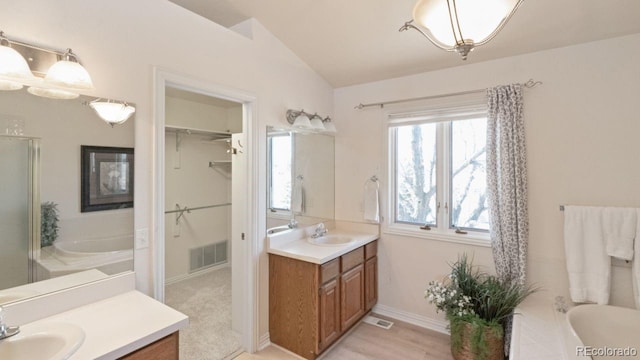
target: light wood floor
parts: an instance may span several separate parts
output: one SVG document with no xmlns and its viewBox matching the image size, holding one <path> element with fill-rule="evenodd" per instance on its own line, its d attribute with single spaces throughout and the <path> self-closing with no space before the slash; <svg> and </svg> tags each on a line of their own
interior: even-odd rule
<svg viewBox="0 0 640 360">
<path fill-rule="evenodd" d="M 449 336 L 395 320 L 391 320 L 395 323 L 392 328 L 387 330 L 365 323 L 358 324 L 354 330 L 342 338 L 337 345 L 321 356 L 320 360 L 391 360 L 395 359 L 410 360 L 451 360 Z M 271 346 L 255 354 L 242 354 L 235 360 L 297 360 L 301 358 L 287 353 L 273 346 Z M 374 315 L 381 318 L 385 317 Z"/>
</svg>

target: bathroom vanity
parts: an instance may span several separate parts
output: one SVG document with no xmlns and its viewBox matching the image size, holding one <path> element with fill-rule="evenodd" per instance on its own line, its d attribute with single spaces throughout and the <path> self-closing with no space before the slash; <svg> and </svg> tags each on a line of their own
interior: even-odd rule
<svg viewBox="0 0 640 360">
<path fill-rule="evenodd" d="M 131 360 L 148 359 L 171 360 L 178 359 L 178 331 L 189 323 L 187 316 L 135 290 L 135 273 L 127 273 L 99 280 L 92 283 L 29 299 L 12 303 L 4 306 L 6 323 L 10 326 L 20 326 L 21 332 L 0 342 L 0 358 L 4 359 L 3 354 L 30 351 L 21 358 L 49 360 L 62 358 L 73 360 L 98 359 L 127 359 Z M 45 346 L 53 343 L 62 345 Z"/>
<path fill-rule="evenodd" d="M 295 230 L 288 234 L 277 235 L 270 237 L 269 256 L 269 329 L 271 342 L 287 349 L 307 359 L 315 359 L 370 311 L 377 301 L 377 233 L 367 233 L 341 230 L 330 230 L 329 236 L 347 241 L 329 245 L 318 245 L 311 243 L 308 230 Z"/>
</svg>

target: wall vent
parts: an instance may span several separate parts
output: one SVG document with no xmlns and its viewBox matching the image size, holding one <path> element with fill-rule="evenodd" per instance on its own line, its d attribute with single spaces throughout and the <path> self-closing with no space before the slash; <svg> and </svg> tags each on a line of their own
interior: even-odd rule
<svg viewBox="0 0 640 360">
<path fill-rule="evenodd" d="M 227 247 L 228 242 L 226 239 L 225 241 L 190 249 L 190 266 L 189 271 L 190 273 L 204 269 L 213 266 L 227 263 L 228 257 Z"/>
</svg>

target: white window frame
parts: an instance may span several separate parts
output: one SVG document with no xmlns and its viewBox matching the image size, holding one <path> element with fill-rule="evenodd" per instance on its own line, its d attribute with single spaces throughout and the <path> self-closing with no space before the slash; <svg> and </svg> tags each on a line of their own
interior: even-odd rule
<svg viewBox="0 0 640 360">
<path fill-rule="evenodd" d="M 387 234 L 414 237 L 484 247 L 491 247 L 489 232 L 468 230 L 466 234 L 459 234 L 455 232 L 456 228 L 449 228 L 449 221 L 450 211 L 444 209 L 444 204 L 450 202 L 450 165 L 449 156 L 450 150 L 445 148 L 450 144 L 445 139 L 450 137 L 451 121 L 468 119 L 477 116 L 488 116 L 485 97 L 461 104 L 438 105 L 416 109 L 387 113 L 386 139 L 387 151 L 387 174 L 388 184 L 387 193 L 388 205 L 382 231 Z M 397 143 L 394 128 L 404 125 L 415 125 L 429 123 L 443 123 L 448 121 L 447 125 L 436 127 L 436 151 L 438 155 L 436 159 L 437 188 L 436 203 L 440 202 L 441 206 L 437 211 L 436 218 L 437 227 L 433 227 L 429 230 L 421 230 L 419 225 L 395 222 L 396 200 L 396 179 L 395 166 Z"/>
<path fill-rule="evenodd" d="M 272 199 L 273 189 L 271 169 L 272 169 L 271 162 L 272 164 L 272 143 L 268 140 L 267 168 L 267 179 L 269 190 L 267 197 L 267 213 L 271 215 L 268 216 L 275 219 L 289 220 L 292 216 L 292 213 L 290 209 L 280 209 L 271 207 L 272 203 Z M 294 137 L 293 133 L 288 132 L 288 135 L 283 134 L 281 135 L 275 135 L 277 136 L 289 136 L 291 143 L 291 183 L 293 187 L 294 175 L 294 171 L 295 165 L 294 160 L 295 144 Z"/>
</svg>

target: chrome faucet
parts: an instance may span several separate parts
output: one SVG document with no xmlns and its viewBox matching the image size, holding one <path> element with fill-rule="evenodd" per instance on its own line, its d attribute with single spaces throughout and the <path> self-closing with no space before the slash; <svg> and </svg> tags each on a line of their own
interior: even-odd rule
<svg viewBox="0 0 640 360">
<path fill-rule="evenodd" d="M 5 324 L 4 319 L 4 310 L 1 306 L 0 309 L 0 340 L 10 337 L 19 333 L 20 330 L 19 327 L 9 327 Z"/>
<path fill-rule="evenodd" d="M 294 219 L 296 218 L 292 218 L 288 224 L 289 225 L 287 225 L 289 229 L 294 229 L 298 227 L 298 222 Z"/>
<path fill-rule="evenodd" d="M 319 223 L 316 228 L 314 234 L 311 235 L 312 238 L 318 238 L 323 236 L 327 234 L 327 230 L 324 224 L 325 223 Z"/>
</svg>

